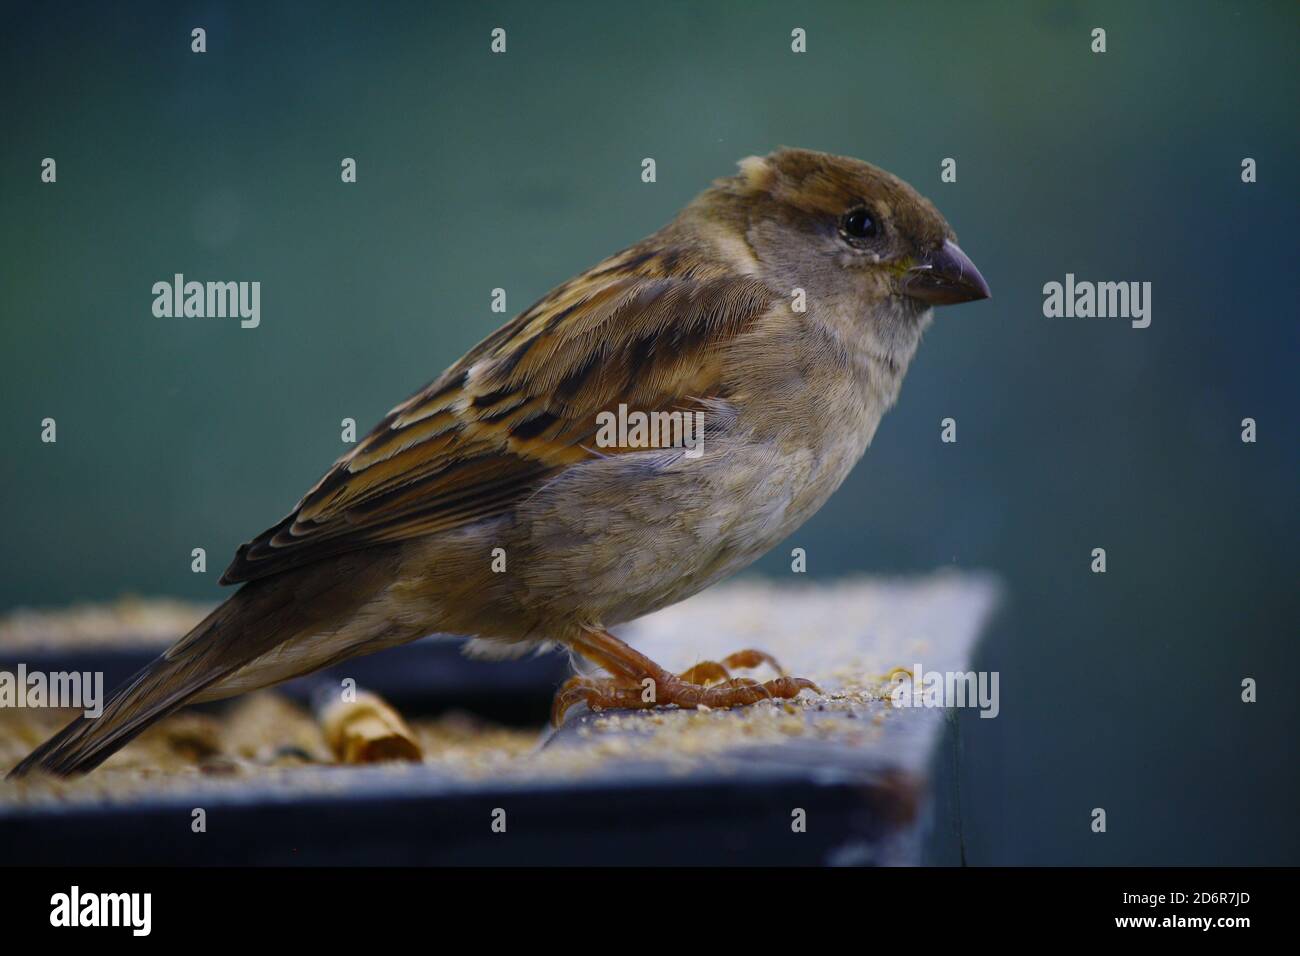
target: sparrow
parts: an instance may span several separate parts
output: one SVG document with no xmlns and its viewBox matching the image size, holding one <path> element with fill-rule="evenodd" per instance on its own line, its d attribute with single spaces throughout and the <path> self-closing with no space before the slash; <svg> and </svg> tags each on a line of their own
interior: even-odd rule
<svg viewBox="0 0 1300 956">
<path fill-rule="evenodd" d="M 556 693 L 554 720 L 579 701 L 593 707 L 730 707 L 797 695 L 813 682 L 784 674 L 766 682 L 731 676 L 730 670 L 776 662 L 752 648 L 674 675 L 610 634 L 610 629 L 688 597 L 744 568 L 789 535 L 822 506 L 860 459 L 898 391 L 935 306 L 985 299 L 988 286 L 934 206 L 898 177 L 860 160 L 784 147 L 740 162 L 737 174 L 717 180 L 660 230 L 558 286 L 389 413 L 306 493 L 286 518 L 240 547 L 220 583 L 241 587 L 199 624 L 111 696 L 98 719 L 79 718 L 25 758 L 10 776 L 38 769 L 61 775 L 91 770 L 151 724 L 187 704 L 229 697 L 435 633 L 465 636 L 471 655 L 505 657 L 560 644 L 606 673 L 574 676 Z M 689 414 L 704 423 L 697 444 L 600 441 L 598 421 L 617 410 L 623 414 Z"/>
</svg>

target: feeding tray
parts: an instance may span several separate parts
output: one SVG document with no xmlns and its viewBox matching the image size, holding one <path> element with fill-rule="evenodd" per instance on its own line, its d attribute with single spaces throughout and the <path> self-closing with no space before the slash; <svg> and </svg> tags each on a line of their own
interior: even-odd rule
<svg viewBox="0 0 1300 956">
<path fill-rule="evenodd" d="M 748 646 L 771 652 L 791 674 L 812 678 L 824 692 L 728 710 L 591 711 L 576 706 L 559 729 L 507 727 L 489 715 L 446 714 L 449 700 L 466 700 L 445 642 L 424 642 L 404 650 L 428 655 L 423 678 L 379 668 L 364 679 L 355 661 L 340 668 L 402 711 L 423 751 L 423 761 L 347 767 L 335 763 L 301 691 L 255 695 L 216 713 L 183 712 L 162 722 L 89 776 L 67 780 L 36 778 L 0 784 L 0 843 L 6 863 L 455 864 L 667 864 L 726 863 L 893 864 L 918 862 L 937 797 L 931 770 L 945 745 L 946 708 L 897 705 L 898 671 L 968 672 L 971 652 L 997 601 L 998 586 L 986 576 L 945 573 L 918 579 L 845 581 L 829 586 L 780 586 L 752 579 L 716 588 L 620 630 L 636 648 L 675 672 Z M 542 657 L 483 693 L 549 698 L 562 675 L 553 668 L 560 657 Z M 0 767 L 15 763 L 39 734 L 13 728 L 13 714 L 0 712 Z M 501 664 L 470 662 L 489 684 Z"/>
</svg>

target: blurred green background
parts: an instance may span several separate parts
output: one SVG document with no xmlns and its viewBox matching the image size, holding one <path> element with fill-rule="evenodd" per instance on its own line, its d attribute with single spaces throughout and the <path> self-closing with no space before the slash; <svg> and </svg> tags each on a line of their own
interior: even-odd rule
<svg viewBox="0 0 1300 956">
<path fill-rule="evenodd" d="M 967 863 L 1300 863 L 1296 753 L 1297 596 L 1296 41 L 1300 7 L 1293 3 L 963 3 L 250 4 L 184 3 L 124 5 L 6 4 L 0 18 L 0 435 L 3 439 L 0 608 L 161 593 L 216 600 L 216 579 L 238 544 L 276 521 L 341 452 L 339 420 L 353 416 L 362 431 L 501 323 L 488 307 L 491 288 L 506 287 L 512 314 L 582 268 L 651 232 L 738 159 L 785 143 L 857 156 L 889 168 L 936 201 L 991 284 L 993 300 L 941 313 L 865 460 L 829 504 L 757 570 L 787 577 L 789 546 L 808 548 L 810 577 L 991 568 L 1006 580 L 1009 598 L 976 663 L 1001 672 L 1001 717 L 959 720 L 961 832 L 946 835 Z M 1120 320 L 1044 319 L 1041 286 L 1070 272 L 1082 279 L 1152 281 L 1153 325 L 1136 331 Z M 150 286 L 178 272 L 198 280 L 261 280 L 262 327 L 244 331 L 235 320 L 154 319 Z M 507 28 L 508 54 L 489 54 L 489 31 Z M 957 418 L 958 443 L 940 444 L 939 419 Z M 1107 548 L 1108 574 L 1089 573 L 1091 548 Z M 1258 679 L 1259 703 L 1240 703 L 1240 680 Z M 359 182 L 340 183 L 341 158 L 357 158 Z M 1108 53 L 1089 52 L 1092 27 L 1108 30 Z M 193 547 L 208 549 L 208 574 L 190 573 Z M 1258 444 L 1239 441 L 1244 416 L 1258 419 Z M 58 160 L 58 184 L 38 181 L 45 156 Z M 1107 809 L 1108 833 L 1090 833 L 1091 808 Z M 207 29 L 208 53 L 190 53 L 192 27 Z M 958 182 L 939 182 L 942 158 L 958 159 Z M 41 444 L 40 421 L 58 420 L 58 444 Z M 791 28 L 807 30 L 808 53 L 790 53 Z M 644 156 L 657 159 L 658 183 L 639 182 Z M 1241 183 L 1240 161 L 1257 159 L 1259 183 Z"/>
</svg>

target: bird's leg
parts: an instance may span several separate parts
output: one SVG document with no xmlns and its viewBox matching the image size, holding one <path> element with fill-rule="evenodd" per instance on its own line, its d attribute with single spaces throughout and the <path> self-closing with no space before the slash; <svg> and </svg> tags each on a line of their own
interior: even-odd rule
<svg viewBox="0 0 1300 956">
<path fill-rule="evenodd" d="M 674 704 L 685 709 L 701 707 L 722 708 L 747 705 L 767 698 L 794 698 L 804 688 L 821 691 L 808 679 L 787 677 L 770 656 L 758 651 L 747 650 L 728 656 L 723 663 L 701 662 L 681 676 L 672 674 L 607 632 L 593 629 L 585 631 L 571 643 L 572 650 L 614 675 L 609 679 L 575 677 L 566 682 L 556 696 L 551 719 L 557 726 L 570 706 L 584 700 L 592 710 L 615 708 L 641 709 Z M 751 679 L 731 679 L 725 667 L 751 667 L 770 662 L 782 676 L 762 683 Z M 707 687 L 698 680 L 722 680 Z"/>
</svg>

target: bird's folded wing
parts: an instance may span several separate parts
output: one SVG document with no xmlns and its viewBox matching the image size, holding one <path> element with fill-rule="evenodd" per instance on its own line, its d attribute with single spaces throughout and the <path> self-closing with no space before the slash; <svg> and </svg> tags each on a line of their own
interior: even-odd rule
<svg viewBox="0 0 1300 956">
<path fill-rule="evenodd" d="M 770 307 L 773 293 L 758 281 L 739 277 L 670 277 L 641 268 L 647 257 L 632 249 L 562 286 L 492 335 L 426 388 L 395 408 L 312 488 L 286 518 L 242 547 L 221 580 L 227 584 L 252 580 L 365 546 L 442 532 L 506 512 L 550 476 L 583 459 L 618 450 L 595 450 L 596 414 L 626 405 L 629 410 L 669 410 L 721 395 L 721 351 Z"/>
</svg>

